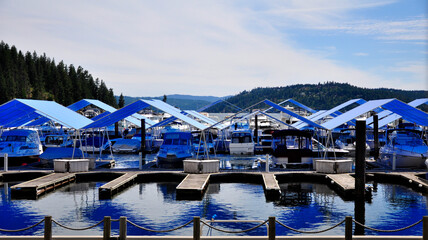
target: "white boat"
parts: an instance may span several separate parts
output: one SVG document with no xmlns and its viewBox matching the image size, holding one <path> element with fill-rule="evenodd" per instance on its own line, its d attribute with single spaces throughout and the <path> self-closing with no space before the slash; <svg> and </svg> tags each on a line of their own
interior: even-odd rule
<svg viewBox="0 0 428 240">
<path fill-rule="evenodd" d="M 310 133 L 305 131 L 297 130 L 277 130 L 272 133 L 273 138 L 272 147 L 273 150 L 272 155 L 272 162 L 274 166 L 284 166 L 288 167 L 291 165 L 309 165 L 313 163 L 313 156 L 314 154 L 312 148 L 312 137 Z"/>
<path fill-rule="evenodd" d="M 424 168 L 425 166 L 425 162 L 428 158 L 428 147 L 422 138 L 422 132 L 417 130 L 405 129 L 395 129 L 387 131 L 387 135 L 388 143 L 380 149 L 380 162 L 390 166 L 394 165 L 393 164 L 393 159 L 395 154 L 395 166 L 399 168 L 403 167 Z"/>
<path fill-rule="evenodd" d="M 110 140 L 110 144 L 108 141 L 104 147 L 105 151 L 109 150 L 110 145 L 111 146 L 112 152 L 115 153 L 137 153 L 140 151 L 141 147 L 141 140 L 134 139 L 116 138 L 118 139 L 114 139 Z"/>
<path fill-rule="evenodd" d="M 40 140 L 38 133 L 34 130 L 20 129 L 16 129 L 3 132 L 0 138 L 0 157 L 3 158 L 4 154 L 8 153 L 9 163 L 11 165 L 20 165 L 23 163 L 28 163 L 32 162 L 37 161 L 39 156 L 43 153 L 43 147 Z M 0 163 L 3 164 L 3 161 Z"/>
<path fill-rule="evenodd" d="M 254 154 L 254 150 L 255 144 L 253 140 L 253 135 L 251 130 L 249 129 L 237 129 L 232 132 L 231 136 L 231 140 L 229 146 L 229 150 L 231 155 L 252 155 Z"/>
</svg>

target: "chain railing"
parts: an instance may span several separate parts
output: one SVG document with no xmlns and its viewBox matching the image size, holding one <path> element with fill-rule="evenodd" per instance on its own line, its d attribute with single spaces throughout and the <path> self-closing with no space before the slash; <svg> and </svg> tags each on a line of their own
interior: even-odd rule
<svg viewBox="0 0 428 240">
<path fill-rule="evenodd" d="M 156 230 L 147 228 L 130 221 L 125 217 L 121 217 L 118 219 L 111 219 L 111 217 L 107 216 L 102 220 L 90 226 L 81 228 L 75 228 L 63 225 L 55 220 L 50 216 L 46 216 L 45 218 L 33 225 L 19 229 L 4 229 L 0 228 L 0 232 L 16 232 L 25 231 L 35 227 L 44 222 L 44 240 L 52 240 L 52 223 L 54 223 L 60 227 L 68 230 L 77 231 L 89 230 L 98 226 L 102 223 L 104 223 L 103 232 L 103 240 L 111 239 L 111 222 L 119 222 L 119 234 L 118 239 L 122 240 L 126 240 L 127 236 L 127 223 L 128 223 L 135 227 L 145 231 L 163 233 L 175 231 L 183 228 L 193 223 L 193 239 L 200 240 L 203 226 L 206 226 L 211 229 L 225 233 L 236 234 L 248 232 L 256 229 L 265 225 L 267 226 L 268 239 L 272 240 L 276 239 L 276 226 L 277 224 L 292 231 L 304 234 L 317 234 L 329 231 L 345 223 L 345 240 L 351 240 L 353 236 L 352 234 L 353 224 L 377 232 L 386 232 L 388 233 L 402 231 L 416 226 L 422 222 L 422 239 L 428 240 L 428 216 L 425 216 L 420 220 L 408 226 L 398 229 L 386 230 L 373 228 L 360 223 L 348 216 L 340 222 L 326 229 L 315 231 L 304 231 L 293 228 L 282 223 L 274 217 L 269 217 L 267 221 L 245 220 L 215 220 L 218 222 L 256 222 L 260 224 L 247 229 L 236 231 L 225 230 L 218 227 L 215 227 L 209 223 L 214 221 L 204 221 L 199 218 L 201 217 L 196 217 L 182 225 L 170 229 L 162 230 Z"/>
</svg>

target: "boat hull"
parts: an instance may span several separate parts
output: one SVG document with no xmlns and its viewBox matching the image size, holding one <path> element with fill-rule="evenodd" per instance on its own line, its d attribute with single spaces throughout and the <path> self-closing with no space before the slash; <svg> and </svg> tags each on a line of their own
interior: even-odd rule
<svg viewBox="0 0 428 240">
<path fill-rule="evenodd" d="M 254 143 L 230 143 L 229 146 L 229 150 L 231 155 L 253 155 L 254 153 Z"/>
</svg>

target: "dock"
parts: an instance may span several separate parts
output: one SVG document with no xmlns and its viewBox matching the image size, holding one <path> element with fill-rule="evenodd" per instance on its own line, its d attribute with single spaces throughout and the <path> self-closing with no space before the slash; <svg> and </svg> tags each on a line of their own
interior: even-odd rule
<svg viewBox="0 0 428 240">
<path fill-rule="evenodd" d="M 27 199 L 37 199 L 41 195 L 47 192 L 63 186 L 70 183 L 75 181 L 76 177 L 75 173 L 51 173 L 51 174 L 41 177 L 28 181 L 22 183 L 11 187 L 11 194 L 12 198 L 18 199 L 22 198 Z"/>
<path fill-rule="evenodd" d="M 276 179 L 275 175 L 272 173 L 262 173 L 263 181 L 263 186 L 265 191 L 265 195 L 267 200 L 274 200 L 278 198 L 281 192 L 280 187 L 277 180 Z"/>
<path fill-rule="evenodd" d="M 177 186 L 176 191 L 177 189 L 177 199 L 182 200 L 184 199 L 189 200 L 193 200 L 202 199 L 203 196 L 208 185 L 209 180 L 210 178 L 210 174 L 188 174 L 181 183 Z"/>
<path fill-rule="evenodd" d="M 327 174 L 326 176 L 329 180 L 330 178 L 330 183 L 334 188 L 338 189 L 340 193 L 341 193 L 345 196 L 350 196 L 354 194 L 355 192 L 355 178 L 348 173 L 346 174 Z"/>
<path fill-rule="evenodd" d="M 133 184 L 139 173 L 137 172 L 128 172 L 126 173 L 125 173 L 119 177 L 105 184 L 99 188 L 99 198 L 102 199 L 110 199 L 116 194 L 125 188 Z"/>
</svg>

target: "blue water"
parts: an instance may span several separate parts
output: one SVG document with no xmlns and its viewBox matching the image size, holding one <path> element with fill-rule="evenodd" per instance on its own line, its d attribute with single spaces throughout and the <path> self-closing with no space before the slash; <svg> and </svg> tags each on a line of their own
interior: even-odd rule
<svg viewBox="0 0 428 240">
<path fill-rule="evenodd" d="M 291 227 L 301 230 L 313 231 L 325 229 L 341 221 L 347 216 L 354 216 L 354 201 L 345 201 L 326 185 L 313 183 L 294 183 L 280 184 L 284 194 L 283 200 L 267 202 L 261 185 L 234 183 L 210 184 L 203 199 L 199 201 L 176 200 L 176 187 L 178 183 L 165 183 L 161 182 L 134 184 L 110 200 L 99 200 L 98 189 L 105 182 L 92 182 L 88 183 L 73 183 L 49 193 L 36 200 L 10 200 L 10 187 L 17 183 L 7 183 L 0 187 L 0 229 L 18 229 L 32 225 L 48 214 L 60 223 L 75 228 L 83 228 L 97 223 L 105 216 L 110 216 L 114 219 L 124 216 L 136 224 L 153 229 L 169 229 L 183 224 L 189 221 L 195 216 L 200 216 L 202 220 L 208 220 L 214 217 L 218 220 L 267 220 L 269 216 L 274 216 L 281 222 Z M 410 225 L 427 215 L 427 197 L 403 186 L 387 184 L 378 184 L 378 189 L 373 194 L 372 203 L 365 203 L 365 224 L 373 228 L 386 229 L 395 229 Z M 140 230 L 128 224 L 128 235 L 192 235 L 192 224 L 182 229 L 173 232 L 160 234 Z M 54 225 L 53 235 L 102 235 L 102 224 L 94 229 L 79 231 L 67 230 Z M 217 227 L 229 230 L 247 229 L 255 225 L 254 223 L 226 224 L 214 223 Z M 15 233 L 6 233 L 0 231 L 0 235 L 43 235 L 43 224 L 37 227 L 27 231 Z M 395 233 L 389 233 L 389 235 L 422 235 L 422 224 L 410 229 Z M 328 235 L 344 235 L 344 224 L 323 234 Z M 261 227 L 253 231 L 238 235 L 267 235 L 266 228 Z M 296 233 L 277 225 L 277 235 L 295 235 Z M 112 234 L 118 234 L 118 222 L 112 222 Z M 135 164 L 128 162 L 118 162 L 118 168 Z M 378 233 L 366 230 L 366 235 L 384 235 L 387 233 Z M 230 235 L 213 230 L 212 235 Z M 204 236 L 208 229 L 204 227 Z"/>
</svg>

